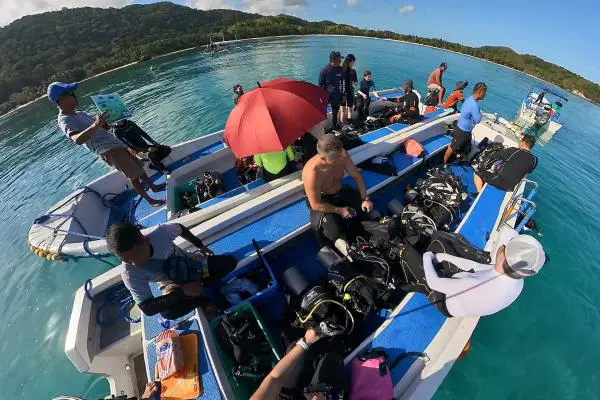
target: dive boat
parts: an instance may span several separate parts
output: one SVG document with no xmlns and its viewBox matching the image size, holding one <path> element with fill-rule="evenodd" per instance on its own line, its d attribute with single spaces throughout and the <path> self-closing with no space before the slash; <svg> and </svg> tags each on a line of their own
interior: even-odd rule
<svg viewBox="0 0 600 400">
<path fill-rule="evenodd" d="M 300 269 L 307 280 L 315 282 L 327 272 L 316 258 L 320 248 L 310 228 L 308 210 L 301 181 L 295 180 L 271 190 L 196 226 L 191 231 L 217 254 L 230 253 L 238 259 L 238 267 L 229 275 L 238 276 L 264 263 L 273 277 L 270 285 L 242 303 L 246 310 L 251 310 L 268 339 L 275 336 L 283 317 L 284 297 L 283 272 L 292 265 Z M 118 266 L 95 278 L 76 292 L 65 345 L 65 353 L 79 371 L 104 376 L 109 381 L 111 395 L 139 396 L 146 382 L 155 380 L 156 346 L 157 337 L 165 329 L 160 317 L 140 315 L 135 307 L 121 318 L 123 308 L 106 300 L 116 291 L 125 290 Z M 355 356 L 367 348 L 383 347 L 391 358 L 409 353 L 421 355 L 417 358 L 405 357 L 391 372 L 395 399 L 422 399 L 432 397 L 454 363 L 461 354 L 478 322 L 478 318 L 446 318 L 420 293 L 404 293 L 393 308 L 381 310 L 363 325 L 357 345 L 345 354 L 345 363 L 349 366 Z M 386 128 L 380 133 L 371 133 L 380 137 L 353 150 L 351 157 L 357 165 L 384 155 L 394 164 L 395 172 L 387 173 L 363 169 L 361 173 L 376 208 L 384 214 L 389 200 L 403 198 L 404 187 L 425 174 L 424 165 L 441 165 L 443 152 L 451 141 L 447 131 L 458 115 L 443 116 L 409 130 Z M 481 193 L 466 200 L 451 230 L 462 234 L 467 241 L 481 249 L 492 249 L 500 228 L 506 224 L 519 230 L 535 210 L 533 198 L 537 184 L 524 179 L 512 192 L 505 192 L 486 184 Z M 216 315 L 209 321 L 202 309 L 197 309 L 168 324 L 181 335 L 195 334 L 197 339 L 198 353 L 197 365 L 201 392 L 198 399 L 247 399 L 257 381 L 243 377 L 235 371 L 215 332 L 215 327 L 222 316 Z M 515 140 L 480 124 L 474 128 L 473 139 L 476 144 L 486 139 L 516 147 Z M 454 165 L 448 167 L 470 193 L 474 192 L 473 169 L 467 165 Z M 423 157 L 413 157 L 400 151 L 408 138 L 422 143 L 425 151 Z M 285 351 L 273 343 L 273 354 L 277 359 Z M 102 315 L 117 316 L 110 324 L 99 323 L 106 320 Z M 184 249 L 188 244 L 182 240 L 175 243 Z M 155 295 L 160 295 L 157 284 L 152 289 Z M 139 316 L 142 323 L 130 323 Z M 262 257 L 253 242 L 262 248 Z M 347 176 L 344 183 L 354 184 Z"/>
<path fill-rule="evenodd" d="M 172 146 L 172 152 L 162 161 L 171 172 L 165 174 L 145 166 L 148 175 L 156 184 L 167 183 L 166 191 L 150 194 L 156 198 L 166 200 L 166 206 L 155 208 L 150 205 L 130 187 L 129 182 L 120 172 L 114 170 L 72 193 L 35 220 L 29 232 L 28 241 L 31 251 L 50 260 L 108 255 L 104 234 L 109 225 L 121 221 L 131 221 L 145 229 L 170 221 L 193 227 L 267 192 L 299 179 L 300 173 L 296 172 L 267 183 L 262 178 L 243 185 L 239 180 L 235 166 L 235 157 L 223 141 L 223 130 Z M 192 182 L 203 176 L 205 172 L 217 172 L 220 176 L 223 193 L 193 207 L 188 214 L 180 216 L 179 212 L 185 209 L 180 198 L 181 193 L 194 189 Z M 436 109 L 424 114 L 424 121 L 411 125 L 398 123 L 361 135 L 362 142 L 367 143 L 401 131 L 409 131 L 451 112 L 441 109 Z M 379 92 L 391 98 L 401 96 L 404 92 L 395 88 Z M 349 152 L 357 152 L 356 148 Z"/>
</svg>

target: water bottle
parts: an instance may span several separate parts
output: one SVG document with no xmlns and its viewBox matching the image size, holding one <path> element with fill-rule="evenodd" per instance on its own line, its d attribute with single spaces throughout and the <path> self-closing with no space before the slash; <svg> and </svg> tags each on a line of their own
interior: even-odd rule
<svg viewBox="0 0 600 400">
<path fill-rule="evenodd" d="M 495 124 L 499 123 L 499 115 L 498 113 L 494 113 L 494 118 L 495 116 L 494 123 L 497 123 Z"/>
</svg>

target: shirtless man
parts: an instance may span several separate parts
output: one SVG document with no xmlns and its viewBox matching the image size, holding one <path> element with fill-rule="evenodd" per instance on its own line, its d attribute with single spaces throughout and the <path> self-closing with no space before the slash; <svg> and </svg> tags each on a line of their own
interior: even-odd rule
<svg viewBox="0 0 600 400">
<path fill-rule="evenodd" d="M 303 170 L 302 177 L 310 211 L 311 226 L 315 232 L 321 232 L 324 237 L 332 242 L 341 239 L 352 242 L 358 234 L 364 233 L 359 219 L 373 209 L 373 205 L 369 199 L 364 182 L 359 171 L 348 154 L 343 148 L 341 140 L 333 134 L 325 134 L 318 139 L 317 146 L 317 154 L 308 161 Z M 345 172 L 351 176 L 358 186 L 357 190 L 341 183 Z"/>
</svg>

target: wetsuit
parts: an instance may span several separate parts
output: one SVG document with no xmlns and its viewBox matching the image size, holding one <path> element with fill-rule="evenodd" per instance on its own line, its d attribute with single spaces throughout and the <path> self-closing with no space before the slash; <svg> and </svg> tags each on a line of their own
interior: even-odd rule
<svg viewBox="0 0 600 400">
<path fill-rule="evenodd" d="M 329 92 L 329 100 L 332 110 L 332 119 L 333 127 L 336 128 L 338 120 L 338 114 L 342 98 L 343 74 L 343 68 L 340 66 L 332 66 L 331 64 L 327 64 L 320 72 L 319 79 L 319 86 L 328 92 Z"/>
<path fill-rule="evenodd" d="M 338 213 L 323 213 L 311 209 L 307 198 L 307 203 L 309 207 L 311 227 L 315 232 L 320 242 L 324 245 L 329 244 L 322 239 L 326 239 L 334 243 L 338 239 L 343 239 L 350 243 L 354 241 L 356 237 L 365 234 L 364 229 L 360 221 L 364 219 L 365 215 L 361 208 L 362 202 L 359 191 L 349 186 L 345 185 L 334 195 L 322 194 L 321 199 L 324 202 L 337 207 L 349 207 L 355 210 L 357 214 L 354 218 L 343 219 Z"/>
</svg>

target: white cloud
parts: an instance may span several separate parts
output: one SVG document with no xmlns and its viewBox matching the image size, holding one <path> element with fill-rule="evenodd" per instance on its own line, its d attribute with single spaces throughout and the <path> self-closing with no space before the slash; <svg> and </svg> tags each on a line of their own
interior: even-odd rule
<svg viewBox="0 0 600 400">
<path fill-rule="evenodd" d="M 202 10 L 217 9 L 237 9 L 237 7 L 226 0 L 187 0 L 187 6 L 189 7 L 198 9 Z"/>
<path fill-rule="evenodd" d="M 249 12 L 270 15 L 274 15 L 282 13 L 289 14 L 296 14 L 304 10 L 309 5 L 309 0 L 242 0 L 242 5 L 241 10 Z"/>
<path fill-rule="evenodd" d="M 415 11 L 415 6 L 411 4 L 407 4 L 409 5 L 406 5 L 399 7 L 398 11 L 402 14 L 410 13 L 414 11 Z"/>
<path fill-rule="evenodd" d="M 356 6 L 358 2 L 358 0 L 347 0 L 347 4 L 350 6 Z"/>
<path fill-rule="evenodd" d="M 0 26 L 3 26 L 15 20 L 27 15 L 36 14 L 51 11 L 59 10 L 65 7 L 70 8 L 85 7 L 85 6 L 106 8 L 113 7 L 119 8 L 133 3 L 133 0 L 105 0 L 101 1 L 93 0 L 0 0 Z"/>
</svg>

